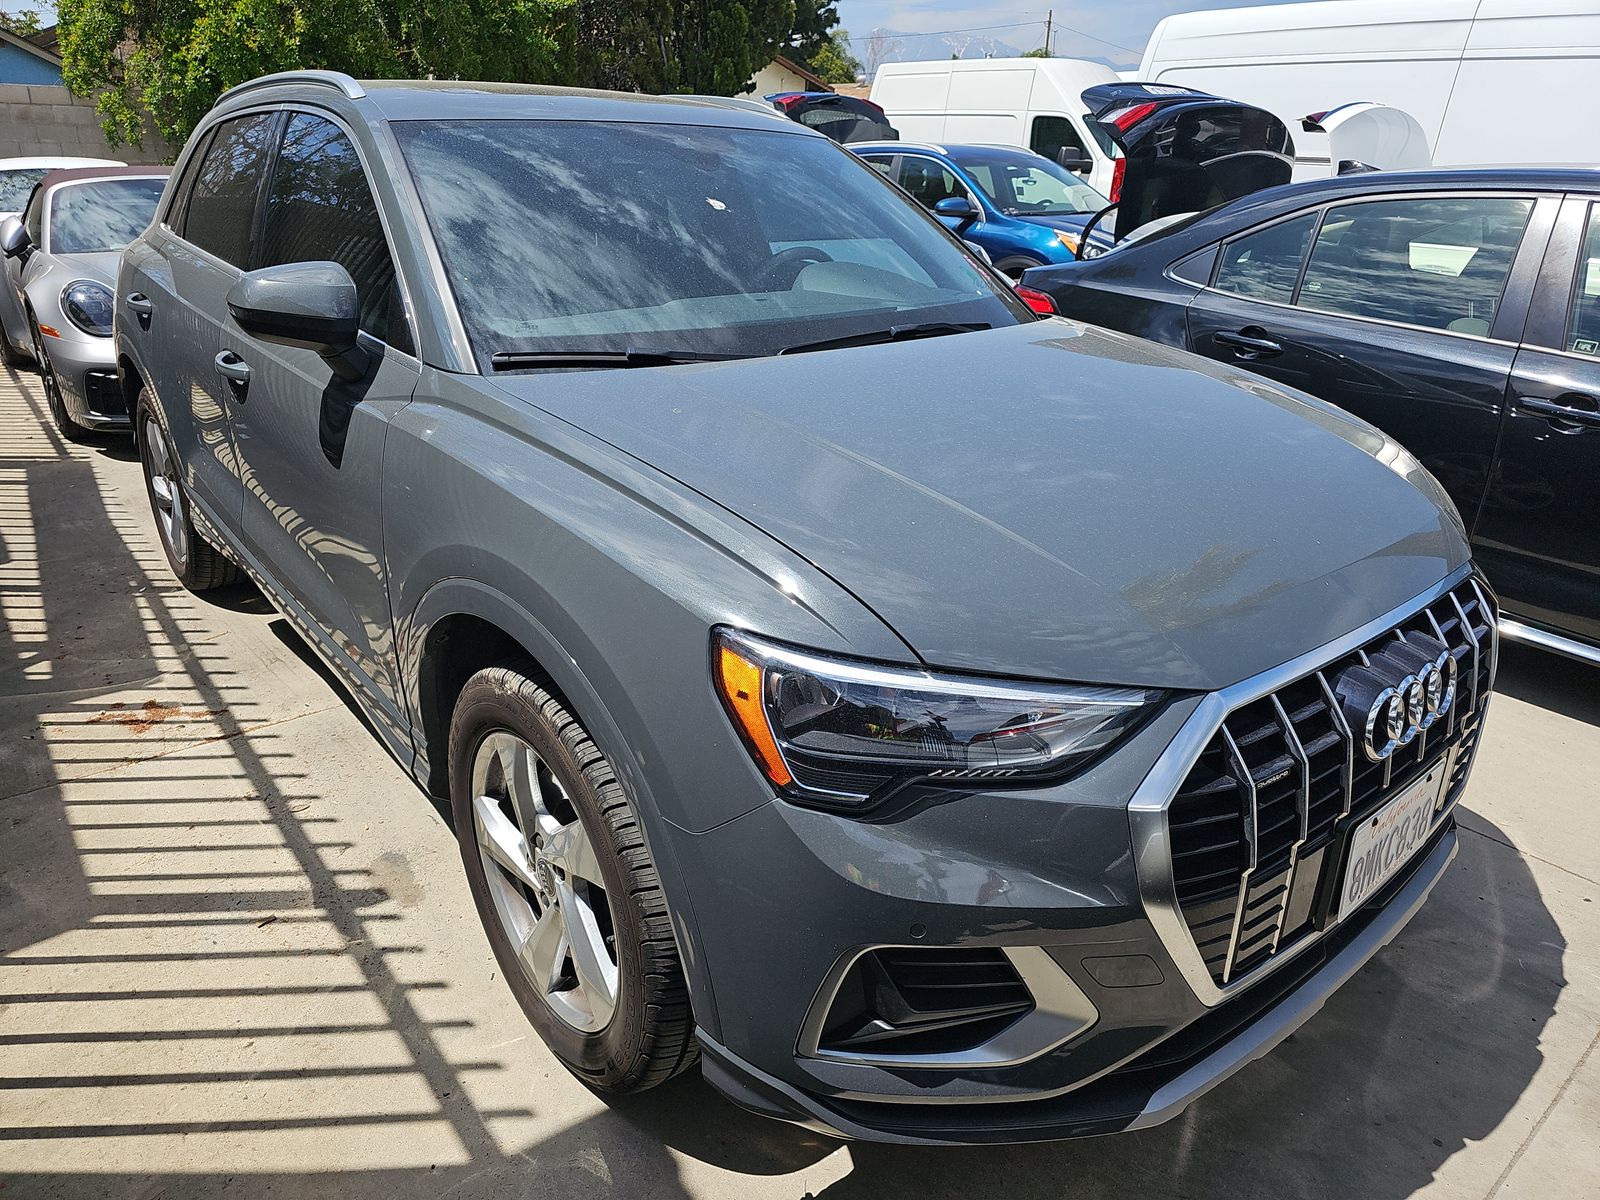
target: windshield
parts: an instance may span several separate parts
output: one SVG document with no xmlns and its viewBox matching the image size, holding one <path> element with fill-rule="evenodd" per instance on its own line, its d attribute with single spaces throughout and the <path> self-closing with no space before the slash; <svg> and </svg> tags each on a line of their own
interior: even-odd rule
<svg viewBox="0 0 1600 1200">
<path fill-rule="evenodd" d="M 86 253 L 119 250 L 140 234 L 150 223 L 165 184 L 164 178 L 126 178 L 72 184 L 56 188 L 50 200 L 50 234 L 49 249 L 52 254 Z"/>
<path fill-rule="evenodd" d="M 970 175 L 994 206 L 1007 216 L 1034 216 L 1097 212 L 1110 202 L 1075 174 L 1039 155 L 981 151 L 963 151 L 951 156 Z"/>
<path fill-rule="evenodd" d="M 0 171 L 0 213 L 18 213 L 24 208 L 35 184 L 48 172 L 49 168 L 21 168 Z"/>
<path fill-rule="evenodd" d="M 496 354 L 627 352 L 766 355 L 797 344 L 930 322 L 1001 325 L 1028 320 L 1028 314 L 932 219 L 853 156 L 820 138 L 789 132 L 678 125 L 526 120 L 395 122 L 479 362 L 488 371 Z"/>
</svg>

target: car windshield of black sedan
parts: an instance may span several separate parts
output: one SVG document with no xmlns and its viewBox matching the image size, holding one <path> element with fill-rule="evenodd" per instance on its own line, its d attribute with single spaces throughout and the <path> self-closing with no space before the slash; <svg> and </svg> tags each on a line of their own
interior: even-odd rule
<svg viewBox="0 0 1600 1200">
<path fill-rule="evenodd" d="M 995 327 L 1029 320 L 1026 310 L 923 212 L 850 154 L 818 136 L 711 126 L 498 120 L 395 123 L 397 134 L 422 198 L 476 354 L 485 371 L 529 354 L 632 354 L 634 366 L 668 355 L 768 355 L 799 344 L 931 323 Z"/>
<path fill-rule="evenodd" d="M 50 253 L 55 254 L 89 253 L 120 250 L 149 226 L 166 181 L 162 178 L 128 178 L 77 183 L 57 188 L 50 200 Z"/>
<path fill-rule="evenodd" d="M 1078 177 L 1055 163 L 1036 155 L 984 148 L 952 152 L 952 158 L 970 175 L 987 197 L 1002 213 L 1012 216 L 1043 216 L 1097 212 L 1109 204 L 1109 200 Z"/>
</svg>

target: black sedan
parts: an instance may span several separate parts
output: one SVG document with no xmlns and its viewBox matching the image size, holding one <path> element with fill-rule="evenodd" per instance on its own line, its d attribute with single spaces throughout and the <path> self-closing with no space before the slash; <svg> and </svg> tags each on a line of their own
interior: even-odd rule
<svg viewBox="0 0 1600 1200">
<path fill-rule="evenodd" d="M 1028 271 L 1022 291 L 1036 307 L 1053 307 L 1064 315 L 1194 351 L 1317 395 L 1375 424 L 1404 444 L 1450 491 L 1508 614 L 1503 633 L 1600 664 L 1600 224 L 1600 170 L 1362 173 L 1272 188 L 1177 223 L 1095 260 Z"/>
</svg>

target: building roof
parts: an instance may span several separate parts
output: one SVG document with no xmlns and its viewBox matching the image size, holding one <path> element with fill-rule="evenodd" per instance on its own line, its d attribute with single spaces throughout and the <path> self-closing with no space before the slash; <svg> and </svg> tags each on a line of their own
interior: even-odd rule
<svg viewBox="0 0 1600 1200">
<path fill-rule="evenodd" d="M 807 68 L 784 56 L 778 54 L 773 61 L 773 65 L 801 77 L 816 90 L 830 92 L 835 90 L 834 86 L 828 83 Z"/>
<path fill-rule="evenodd" d="M 11 45 L 46 62 L 58 70 L 62 64 L 61 59 L 55 51 L 57 46 L 55 30 L 55 25 L 30 37 L 24 37 L 0 28 L 0 43 Z M 49 36 L 47 41 L 41 41 L 47 33 Z"/>
</svg>

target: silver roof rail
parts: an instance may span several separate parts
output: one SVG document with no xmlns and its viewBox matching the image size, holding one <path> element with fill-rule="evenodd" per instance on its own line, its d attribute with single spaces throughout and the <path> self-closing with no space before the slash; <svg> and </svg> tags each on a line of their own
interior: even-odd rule
<svg viewBox="0 0 1600 1200">
<path fill-rule="evenodd" d="M 365 98 L 366 92 L 354 78 L 345 73 L 326 70 L 293 70 L 266 75 L 245 82 L 226 91 L 218 98 L 218 102 L 249 91 L 281 84 L 304 84 L 325 86 L 338 89 L 345 97 L 354 100 Z"/>
</svg>

